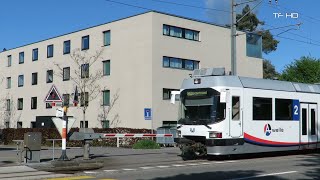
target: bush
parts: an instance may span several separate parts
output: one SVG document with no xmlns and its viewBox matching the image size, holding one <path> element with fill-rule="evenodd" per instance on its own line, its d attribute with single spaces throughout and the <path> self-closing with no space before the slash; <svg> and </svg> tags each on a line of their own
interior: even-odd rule
<svg viewBox="0 0 320 180">
<path fill-rule="evenodd" d="M 151 140 L 141 140 L 139 141 L 133 145 L 133 149 L 160 149 L 160 146 L 155 142 Z"/>
<path fill-rule="evenodd" d="M 61 139 L 61 137 L 57 129 L 55 128 L 20 128 L 18 129 L 8 128 L 2 130 L 2 136 L 0 140 L 3 144 L 7 145 L 8 144 L 13 144 L 13 140 L 23 140 L 24 138 L 24 133 L 29 132 L 40 132 L 42 133 L 42 137 L 41 144 L 45 146 L 52 146 L 52 141 L 47 141 L 47 139 Z M 94 132 L 97 133 L 114 133 L 114 134 L 118 133 L 122 134 L 127 133 L 134 133 L 132 134 L 139 133 L 151 133 L 151 130 L 147 129 L 142 129 L 120 128 L 93 128 Z M 115 138 L 108 138 L 101 141 L 95 139 L 91 145 L 92 146 L 107 146 L 116 147 L 117 143 L 117 139 Z M 133 144 L 134 144 L 142 138 L 122 138 L 120 142 L 121 142 L 121 147 L 126 147 L 131 148 Z M 82 145 L 82 141 L 74 141 L 68 140 L 67 145 L 69 147 L 81 147 Z M 79 128 L 71 128 L 69 136 L 72 132 L 79 132 Z M 55 144 L 57 146 L 61 146 L 61 141 L 56 141 Z"/>
</svg>

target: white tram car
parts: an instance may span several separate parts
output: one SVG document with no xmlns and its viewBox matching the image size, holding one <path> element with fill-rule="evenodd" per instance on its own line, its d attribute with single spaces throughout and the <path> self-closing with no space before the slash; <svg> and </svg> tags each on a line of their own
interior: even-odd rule
<svg viewBox="0 0 320 180">
<path fill-rule="evenodd" d="M 228 76 L 224 75 L 224 69 L 220 69 L 208 68 L 194 71 L 193 76 L 184 80 L 180 92 L 179 118 L 177 130 L 179 138 L 175 138 L 175 142 L 179 144 L 183 154 L 193 153 L 200 155 L 206 154 L 211 155 L 225 155 L 249 153 L 311 149 L 320 148 L 320 122 L 317 117 L 320 111 L 320 85 L 299 83 L 234 76 Z"/>
</svg>

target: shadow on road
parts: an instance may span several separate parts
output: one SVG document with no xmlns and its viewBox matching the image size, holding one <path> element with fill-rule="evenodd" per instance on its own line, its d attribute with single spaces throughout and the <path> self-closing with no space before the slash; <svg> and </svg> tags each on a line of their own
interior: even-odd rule
<svg viewBox="0 0 320 180">
<path fill-rule="evenodd" d="M 317 152 L 313 154 L 305 155 L 308 157 L 304 157 L 298 160 L 302 162 L 296 166 L 308 167 L 312 168 L 312 170 L 308 170 L 303 174 L 307 177 L 310 177 L 312 179 L 320 179 L 320 151 Z"/>
<path fill-rule="evenodd" d="M 155 180 L 212 180 L 235 179 L 256 179 L 259 177 L 255 177 L 262 173 L 261 171 L 217 171 L 215 172 L 196 173 L 194 174 L 183 174 L 170 177 L 165 177 L 152 179 Z M 266 179 L 272 179 L 287 180 L 287 179 L 274 176 L 270 176 L 266 177 L 260 177 L 259 180 Z"/>
</svg>

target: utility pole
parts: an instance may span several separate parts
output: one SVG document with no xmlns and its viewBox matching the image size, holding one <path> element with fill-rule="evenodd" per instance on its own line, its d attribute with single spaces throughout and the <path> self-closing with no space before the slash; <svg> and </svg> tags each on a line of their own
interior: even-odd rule
<svg viewBox="0 0 320 180">
<path fill-rule="evenodd" d="M 235 0 L 231 0 L 231 75 L 237 76 L 237 72 L 236 53 L 236 13 L 235 9 L 236 5 Z"/>
</svg>

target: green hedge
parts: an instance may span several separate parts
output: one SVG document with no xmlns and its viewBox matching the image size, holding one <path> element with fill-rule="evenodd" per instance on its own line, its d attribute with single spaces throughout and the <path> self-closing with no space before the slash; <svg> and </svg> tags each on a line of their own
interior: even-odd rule
<svg viewBox="0 0 320 180">
<path fill-rule="evenodd" d="M 61 139 L 61 137 L 57 129 L 55 128 L 22 128 L 16 129 L 8 128 L 2 130 L 2 134 L 1 141 L 6 145 L 15 143 L 12 141 L 15 140 L 23 140 L 24 138 L 24 134 L 28 132 L 41 132 L 42 134 L 42 145 L 47 146 L 52 146 L 52 141 L 47 141 L 47 139 Z M 151 130 L 147 129 L 142 129 L 120 128 L 106 128 L 102 129 L 98 128 L 93 128 L 94 132 L 97 133 L 151 133 Z M 94 146 L 110 146 L 115 147 L 117 142 L 116 143 L 116 138 L 106 138 L 108 139 L 98 140 L 94 140 L 92 144 Z M 137 142 L 142 139 L 152 139 L 150 138 L 125 138 L 121 139 L 121 147 L 130 147 Z M 67 144 L 68 147 L 78 147 L 82 146 L 82 142 L 80 141 L 68 141 Z M 72 128 L 69 133 L 70 136 L 72 132 L 79 132 L 79 128 Z M 59 141 L 54 145 L 61 146 L 61 141 Z"/>
</svg>

